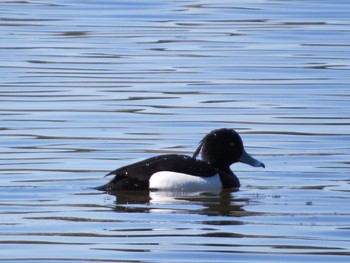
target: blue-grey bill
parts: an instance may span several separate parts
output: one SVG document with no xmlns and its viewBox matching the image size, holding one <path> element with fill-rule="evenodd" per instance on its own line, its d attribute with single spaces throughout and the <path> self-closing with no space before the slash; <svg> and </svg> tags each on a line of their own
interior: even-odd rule
<svg viewBox="0 0 350 263">
<path fill-rule="evenodd" d="M 265 167 L 264 163 L 263 163 L 249 155 L 244 149 L 243 152 L 240 158 L 239 159 L 240 162 L 250 165 L 254 167 L 261 167 L 265 168 Z"/>
</svg>

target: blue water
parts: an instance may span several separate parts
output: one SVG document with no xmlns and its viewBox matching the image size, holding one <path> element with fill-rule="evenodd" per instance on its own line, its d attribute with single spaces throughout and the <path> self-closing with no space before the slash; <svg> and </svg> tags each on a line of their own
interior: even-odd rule
<svg viewBox="0 0 350 263">
<path fill-rule="evenodd" d="M 0 141 L 0 261 L 5 262 L 310 262 L 348 262 L 350 253 L 349 171 L 350 139 L 350 43 L 350 2 L 305 0 L 278 1 L 260 0 L 230 1 L 68 1 L 3 1 L 0 5 Z M 103 177 L 109 170 L 159 154 L 168 153 L 192 154 L 201 138 L 210 130 L 223 127 L 234 128 L 241 134 L 248 152 L 266 164 L 266 169 L 257 169 L 241 164 L 231 166 L 242 183 L 241 191 L 199 194 L 121 193 L 116 196 L 106 194 L 90 189 L 108 181 Z"/>
</svg>

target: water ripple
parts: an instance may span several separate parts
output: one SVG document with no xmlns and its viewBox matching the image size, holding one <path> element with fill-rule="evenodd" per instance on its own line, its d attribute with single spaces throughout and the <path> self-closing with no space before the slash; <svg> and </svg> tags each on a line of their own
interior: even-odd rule
<svg viewBox="0 0 350 263">
<path fill-rule="evenodd" d="M 347 262 L 349 254 L 349 145 L 349 24 L 349 4 L 339 0 L 330 2 L 300 1 L 222 1 L 215 3 L 202 0 L 195 3 L 163 1 L 144 2 L 84 1 L 63 2 L 59 0 L 43 1 L 6 1 L 2 4 L 0 62 L 0 113 L 1 117 L 0 180 L 0 232 L 1 262 L 220 262 L 311 262 Z M 191 195 L 158 192 L 102 194 L 90 188 L 106 182 L 103 176 L 107 171 L 157 154 L 170 153 L 191 154 L 204 134 L 217 127 L 233 127 L 242 135 L 248 151 L 266 163 L 267 167 L 263 172 L 237 163 L 231 167 L 242 181 L 241 191 Z"/>
</svg>

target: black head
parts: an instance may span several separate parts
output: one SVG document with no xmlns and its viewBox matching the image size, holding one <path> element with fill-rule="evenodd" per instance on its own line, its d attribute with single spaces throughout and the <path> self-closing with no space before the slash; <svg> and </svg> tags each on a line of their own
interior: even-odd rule
<svg viewBox="0 0 350 263">
<path fill-rule="evenodd" d="M 226 169 L 232 164 L 236 162 L 243 162 L 253 166 L 259 167 L 265 167 L 263 163 L 253 158 L 245 152 L 242 140 L 238 133 L 232 129 L 218 129 L 212 131 L 203 138 L 193 156 L 195 159 L 198 155 L 200 151 L 202 160 L 210 163 L 214 166 L 221 169 Z"/>
</svg>

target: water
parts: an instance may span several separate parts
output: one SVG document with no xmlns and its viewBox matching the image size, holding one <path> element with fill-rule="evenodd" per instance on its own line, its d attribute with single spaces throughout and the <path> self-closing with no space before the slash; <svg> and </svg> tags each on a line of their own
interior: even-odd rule
<svg viewBox="0 0 350 263">
<path fill-rule="evenodd" d="M 0 262 L 311 262 L 349 262 L 350 199 L 349 194 L 350 85 L 349 1 L 271 1 L 265 0 L 213 1 L 63 1 L 3 1 L 0 6 L 0 78 L 1 147 L 0 152 Z M 120 193 L 117 197 L 90 189 L 106 182 L 105 173 L 116 168 L 157 154 L 170 153 L 192 154 L 204 134 L 213 129 L 222 127 L 235 128 L 242 136 L 248 152 L 266 164 L 266 169 L 258 169 L 239 164 L 231 166 L 242 182 L 241 191 L 201 194 Z"/>
</svg>

